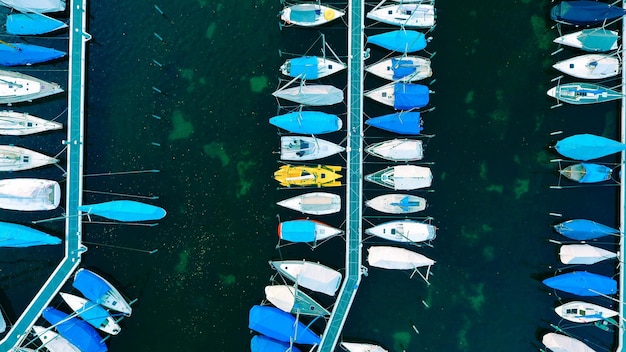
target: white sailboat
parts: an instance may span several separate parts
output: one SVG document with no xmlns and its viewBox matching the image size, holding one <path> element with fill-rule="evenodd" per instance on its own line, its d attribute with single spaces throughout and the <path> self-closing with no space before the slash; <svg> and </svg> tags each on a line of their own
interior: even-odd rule
<svg viewBox="0 0 626 352">
<path fill-rule="evenodd" d="M 272 93 L 272 95 L 278 98 L 288 100 L 299 104 L 313 106 L 328 106 L 340 103 L 343 101 L 344 97 L 343 91 L 331 85 L 323 85 L 319 84 L 309 85 L 305 84 L 306 80 L 302 79 L 299 85 L 295 87 L 287 88 L 296 80 L 300 78 L 298 76 Z"/>
<path fill-rule="evenodd" d="M 561 262 L 565 264 L 580 264 L 589 265 L 597 263 L 604 260 L 617 258 L 618 254 L 604 249 L 586 244 L 571 244 L 567 245 L 560 246 L 559 254 Z"/>
<path fill-rule="evenodd" d="M 56 164 L 60 160 L 48 156 L 25 148 L 9 145 L 0 145 L 0 171 L 18 171 L 36 168 L 48 165 Z"/>
<path fill-rule="evenodd" d="M 59 294 L 69 307 L 81 318 L 96 328 L 111 335 L 117 335 L 121 329 L 117 322 L 113 318 L 108 311 L 101 306 L 82 297 L 76 296 L 68 293 L 60 292 Z"/>
<path fill-rule="evenodd" d="M 585 54 L 557 62 L 557 63 L 552 66 L 557 70 L 573 77 L 584 79 L 603 79 L 617 76 L 621 71 L 621 64 L 619 59 L 616 55 L 598 54 Z"/>
<path fill-rule="evenodd" d="M 436 227 L 432 225 L 413 220 L 395 220 L 380 224 L 365 230 L 366 234 L 397 242 L 406 242 L 415 243 L 433 240 L 436 236 Z"/>
<path fill-rule="evenodd" d="M 0 135 L 20 136 L 61 129 L 64 128 L 62 124 L 54 121 L 50 121 L 25 113 L 17 112 L 9 110 L 0 111 Z"/>
<path fill-rule="evenodd" d="M 82 352 L 77 347 L 72 344 L 66 339 L 50 328 L 43 328 L 45 327 L 34 325 L 33 330 L 35 334 L 39 339 L 44 347 L 50 352 Z"/>
<path fill-rule="evenodd" d="M 435 261 L 421 254 L 402 248 L 387 246 L 373 246 L 368 249 L 368 257 L 367 259 L 370 266 L 386 269 L 397 270 L 413 270 L 413 275 L 416 271 L 427 283 L 430 271 L 430 267 L 435 264 Z M 426 275 L 423 275 L 417 270 L 422 267 L 428 267 Z"/>
<path fill-rule="evenodd" d="M 387 0 L 382 0 L 379 4 L 366 14 L 367 18 L 380 22 L 392 25 L 400 26 L 408 28 L 432 28 L 435 24 L 436 16 L 434 3 L 429 1 L 425 1 L 417 3 L 405 3 L 382 6 Z"/>
<path fill-rule="evenodd" d="M 618 315 L 619 313 L 610 309 L 591 303 L 580 301 L 573 301 L 561 305 L 555 308 L 555 312 L 562 318 L 572 322 L 581 323 L 588 323 L 607 319 Z"/>
<path fill-rule="evenodd" d="M 330 312 L 305 293 L 296 287 L 288 285 L 271 285 L 265 287 L 265 294 L 268 301 L 278 308 L 286 312 L 296 314 L 312 316 L 326 316 L 330 315 Z"/>
<path fill-rule="evenodd" d="M 315 243 L 322 242 L 330 238 L 343 234 L 342 229 L 335 228 L 317 220 L 303 219 L 295 220 L 281 222 L 278 227 L 278 235 L 281 240 L 297 243 Z"/>
<path fill-rule="evenodd" d="M 608 30 L 604 28 L 594 28 L 590 29 L 587 29 L 563 35 L 553 40 L 554 43 L 560 44 L 591 52 L 601 52 L 617 50 L 618 46 L 619 33 L 616 31 Z"/>
<path fill-rule="evenodd" d="M 341 210 L 341 197 L 335 194 L 324 192 L 312 192 L 290 198 L 277 202 L 278 205 L 306 214 L 317 215 L 326 215 L 336 213 Z"/>
<path fill-rule="evenodd" d="M 300 136 L 281 136 L 281 145 L 280 156 L 281 160 L 298 161 L 304 161 L 321 159 L 344 151 L 346 149 L 334 143 L 314 137 Z"/>
<path fill-rule="evenodd" d="M 394 190 L 411 190 L 430 187 L 432 183 L 433 176 L 431 171 L 428 167 L 424 167 L 415 165 L 396 165 L 365 176 L 366 180 Z"/>
<path fill-rule="evenodd" d="M 388 351 L 380 346 L 372 344 L 364 343 L 359 343 L 341 342 L 341 346 L 347 350 L 349 352 L 388 352 Z"/>
<path fill-rule="evenodd" d="M 342 277 L 341 273 L 322 264 L 303 260 L 285 260 L 281 261 L 269 261 L 270 265 L 280 273 L 284 277 L 290 280 L 300 286 L 318 292 L 326 294 L 330 296 L 334 296 L 341 282 Z"/>
<path fill-rule="evenodd" d="M 63 92 L 63 90 L 58 83 L 51 82 L 47 82 L 40 79 L 17 72 L 4 70 L 0 70 L 0 104 L 9 104 L 21 102 L 26 102 Z"/>
<path fill-rule="evenodd" d="M 418 212 L 424 210 L 427 204 L 426 199 L 416 196 L 408 194 L 385 194 L 374 198 L 365 202 L 366 205 L 380 212 L 394 214 L 405 214 Z"/>
<path fill-rule="evenodd" d="M 298 77 L 304 79 L 316 79 L 326 77 L 342 71 L 346 69 L 347 65 L 339 59 L 339 58 L 329 45 L 326 43 L 324 34 L 321 34 L 322 46 L 322 56 L 304 56 L 288 59 L 281 65 L 280 70 L 282 74 L 292 77 Z M 334 59 L 329 59 L 326 54 L 326 48 L 333 54 Z"/>
<path fill-rule="evenodd" d="M 409 56 L 406 55 L 402 56 L 387 58 L 366 67 L 365 71 L 379 77 L 390 81 L 394 81 L 398 80 L 402 81 L 411 82 L 418 81 L 432 76 L 433 72 L 431 66 L 431 61 L 430 59 L 417 56 Z"/>
<path fill-rule="evenodd" d="M 42 179 L 28 178 L 17 178 L 13 179 L 8 179 L 0 180 L 0 208 L 12 210 L 30 211 L 49 210 L 56 209 L 60 202 L 61 194 L 60 185 L 55 181 Z"/>
<path fill-rule="evenodd" d="M 365 149 L 368 154 L 373 155 L 386 160 L 403 162 L 408 161 L 414 161 L 423 159 L 424 155 L 423 144 L 421 140 L 407 139 L 396 139 L 388 140 L 372 144 Z"/>
<path fill-rule="evenodd" d="M 542 337 L 542 343 L 553 352 L 596 352 L 596 351 L 577 339 L 565 335 L 554 333 L 548 333 Z"/>
<path fill-rule="evenodd" d="M 280 19 L 289 25 L 294 25 L 306 27 L 310 27 L 319 26 L 339 18 L 345 15 L 345 12 L 334 8 L 316 3 L 318 4 L 296 4 L 287 6 L 279 13 Z"/>
</svg>

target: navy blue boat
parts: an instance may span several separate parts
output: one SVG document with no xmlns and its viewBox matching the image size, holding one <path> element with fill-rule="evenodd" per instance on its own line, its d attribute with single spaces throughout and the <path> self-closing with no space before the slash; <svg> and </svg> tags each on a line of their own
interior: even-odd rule
<svg viewBox="0 0 626 352">
<path fill-rule="evenodd" d="M 301 352 L 297 347 L 293 346 L 289 350 L 290 346 L 289 343 L 282 342 L 275 340 L 263 335 L 255 335 L 251 341 L 251 352 Z"/>
<path fill-rule="evenodd" d="M 552 8 L 550 13 L 551 19 L 557 22 L 565 24 L 586 26 L 595 24 L 620 17 L 626 15 L 626 10 L 616 6 L 609 5 L 611 4 L 594 1 L 580 0 L 582 1 L 563 1 Z"/>
<path fill-rule="evenodd" d="M 313 332 L 300 322 L 297 322 L 294 316 L 275 307 L 255 305 L 251 309 L 249 313 L 249 328 L 273 339 L 283 342 L 288 342 L 293 341 L 294 343 L 312 345 L 319 344 L 321 340 L 319 336 Z"/>
<path fill-rule="evenodd" d="M 419 135 L 423 129 L 421 122 L 420 112 L 400 112 L 372 118 L 365 121 L 365 124 L 387 131 L 405 135 Z"/>
<path fill-rule="evenodd" d="M 44 309 L 44 310 L 42 315 L 49 323 L 56 326 L 58 333 L 72 344 L 79 348 L 83 352 L 105 352 L 109 350 L 100 336 L 94 328 L 86 322 L 77 318 L 71 317 L 67 314 L 50 307 Z"/>
<path fill-rule="evenodd" d="M 573 219 L 555 225 L 554 228 L 560 234 L 574 240 L 589 240 L 599 238 L 610 235 L 619 235 L 621 231 L 615 229 L 591 220 L 581 219 Z"/>
<path fill-rule="evenodd" d="M 594 296 L 615 294 L 617 291 L 617 282 L 614 280 L 608 277 L 583 271 L 576 271 L 559 275 L 543 280 L 544 284 L 554 289 L 580 296 Z"/>
<path fill-rule="evenodd" d="M 46 62 L 60 58 L 67 54 L 64 52 L 49 48 L 23 43 L 7 43 L 0 46 L 0 65 L 5 66 L 10 66 L 29 65 Z"/>
</svg>

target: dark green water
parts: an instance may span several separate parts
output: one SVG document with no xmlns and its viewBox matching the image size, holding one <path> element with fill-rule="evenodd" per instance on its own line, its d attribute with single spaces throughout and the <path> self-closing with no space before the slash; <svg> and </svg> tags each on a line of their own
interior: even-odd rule
<svg viewBox="0 0 626 352">
<path fill-rule="evenodd" d="M 160 196 L 152 203 L 168 209 L 168 216 L 155 228 L 85 224 L 84 241 L 146 250 L 159 249 L 154 255 L 91 244 L 82 264 L 106 275 L 130 298 L 138 298 L 132 317 L 122 321 L 122 333 L 108 340 L 110 351 L 249 351 L 248 310 L 264 298 L 264 287 L 273 273 L 267 260 L 308 258 L 342 269 L 344 241 L 335 238 L 313 252 L 304 245 L 275 250 L 277 214 L 284 220 L 298 217 L 274 204 L 298 192 L 278 189 L 271 175 L 277 167 L 278 134 L 267 120 L 276 113 L 276 101 L 271 96 L 282 60 L 277 50 L 302 54 L 319 35 L 318 30 L 279 29 L 276 15 L 280 8 L 278 1 L 181 1 L 156 3 L 166 15 L 158 14 L 152 1 L 114 1 L 90 3 L 89 30 L 95 39 L 89 44 L 85 174 L 158 168 L 161 173 L 85 178 L 86 190 Z M 552 310 L 558 300 L 539 282 L 559 268 L 557 246 L 546 241 L 557 237 L 549 226 L 558 221 L 547 213 L 559 212 L 570 218 L 583 217 L 616 227 L 617 187 L 601 187 L 555 190 L 548 188 L 557 182 L 556 165 L 548 161 L 559 156 L 546 147 L 558 139 L 549 132 L 563 130 L 564 136 L 587 132 L 617 138 L 618 104 L 550 109 L 553 102 L 544 94 L 557 74 L 550 66 L 559 59 L 575 55 L 571 50 L 550 58 L 556 31 L 549 28 L 549 2 L 489 1 L 458 4 L 438 2 L 438 23 L 428 50 L 435 53 L 431 104 L 437 110 L 424 115 L 425 133 L 437 135 L 428 143 L 427 160 L 433 162 L 434 192 L 425 195 L 430 205 L 426 211 L 439 229 L 435 247 L 417 250 L 437 261 L 430 286 L 408 274 L 372 268 L 362 282 L 344 330 L 344 339 L 376 342 L 394 351 L 535 351 L 541 344 L 540 337 L 559 321 Z M 3 267 L 3 293 L 18 312 L 20 304 L 12 300 L 33 277 L 43 281 L 56 262 L 39 258 L 60 254 L 58 249 L 36 249 Z M 589 326 L 571 332 L 600 351 L 611 346 L 614 336 Z M 322 29 L 338 55 L 346 55 L 346 31 L 341 22 Z M 52 150 L 59 150 L 59 136 L 29 137 L 29 144 L 40 140 Z M 41 109 L 55 116 L 63 110 L 63 100 L 47 100 Z M 364 107 L 368 117 L 390 112 L 369 100 Z M 84 203 L 111 200 L 106 196 L 86 192 Z M 614 263 L 588 269 L 606 275 L 613 275 Z M 365 184 L 365 199 L 381 193 L 381 188 Z M 372 129 L 365 132 L 370 140 L 393 136 Z M 342 216 L 322 219 L 333 226 L 342 227 Z M 344 88 L 346 73 L 327 81 Z M 369 76 L 365 88 L 377 87 L 385 83 Z M 372 48 L 372 61 L 383 54 L 382 49 Z M 43 229 L 59 231 L 62 224 L 48 224 Z M 20 274 L 5 273 L 13 265 L 21 267 Z M 380 223 L 367 209 L 368 222 Z M 47 170 L 52 176 L 60 179 L 58 170 Z M 344 163 L 338 156 L 327 163 Z M 383 168 L 379 162 L 365 168 Z M 341 133 L 328 138 L 341 141 Z M 327 112 L 346 113 L 339 108 Z"/>
</svg>

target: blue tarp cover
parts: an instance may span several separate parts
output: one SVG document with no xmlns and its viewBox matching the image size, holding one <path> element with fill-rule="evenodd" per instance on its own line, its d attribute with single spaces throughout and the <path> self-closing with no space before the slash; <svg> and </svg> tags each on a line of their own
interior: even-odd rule
<svg viewBox="0 0 626 352">
<path fill-rule="evenodd" d="M 100 341 L 103 340 L 94 328 L 82 320 L 75 318 L 68 318 L 67 314 L 50 307 L 46 307 L 43 312 L 43 316 L 51 325 L 56 325 L 56 329 L 61 336 L 65 338 L 83 352 L 106 352 L 108 349 L 105 343 Z"/>
<path fill-rule="evenodd" d="M 289 343 L 282 342 L 275 340 L 263 335 L 255 335 L 251 341 L 251 352 L 288 352 L 286 351 L 295 352 L 301 352 L 298 348 L 294 346 L 291 347 L 291 350 L 289 350 Z"/>
<path fill-rule="evenodd" d="M 608 30 L 602 28 L 600 29 L 588 29 L 582 30 L 581 34 L 576 38 L 581 42 L 583 50 L 588 51 L 607 51 L 611 50 L 616 43 L 619 37 L 617 34 L 615 34 Z"/>
<path fill-rule="evenodd" d="M 7 15 L 6 24 L 6 30 L 8 34 L 19 35 L 39 35 L 51 32 L 68 26 L 65 23 L 56 19 L 41 14 L 33 13 L 15 13 Z"/>
<path fill-rule="evenodd" d="M 612 170 L 610 167 L 604 165 L 588 163 L 581 163 L 581 166 L 584 168 L 585 172 L 584 176 L 577 182 L 582 183 L 595 183 L 605 181 L 611 178 Z"/>
<path fill-rule="evenodd" d="M 0 44 L 0 65 L 5 66 L 13 66 L 35 64 L 44 62 L 60 58 L 67 54 L 64 52 L 49 48 L 23 43 L 6 43 L 4 44 Z"/>
<path fill-rule="evenodd" d="M 279 226 L 279 234 L 281 239 L 292 242 L 315 242 L 315 222 L 311 220 L 293 220 L 289 221 L 281 222 Z"/>
<path fill-rule="evenodd" d="M 95 303 L 88 300 L 85 304 L 77 313 L 82 319 L 86 321 L 93 326 L 97 328 L 105 323 L 107 319 L 110 315 L 108 311 L 101 306 Z"/>
<path fill-rule="evenodd" d="M 269 122 L 273 125 L 293 133 L 310 134 L 320 134 L 338 131 L 341 127 L 341 120 L 335 115 L 325 113 L 316 111 L 300 111 L 272 117 Z"/>
<path fill-rule="evenodd" d="M 61 240 L 58 238 L 28 227 L 23 225 L 10 223 L 0 222 L 0 247 L 27 247 L 41 245 L 51 245 L 60 244 Z"/>
<path fill-rule="evenodd" d="M 295 6 L 291 8 L 290 16 L 290 20 L 294 22 L 306 22 L 311 23 L 315 22 L 317 16 L 320 12 L 320 10 L 315 8 L 311 6 L 303 7 L 305 6 Z M 309 4 L 304 4 L 307 5 Z"/>
<path fill-rule="evenodd" d="M 607 295 L 613 294 L 617 292 L 617 282 L 609 277 L 604 276 L 583 271 L 574 271 L 574 272 L 563 274 L 543 280 L 543 283 L 549 287 L 579 296 L 599 296 L 600 294 Z"/>
<path fill-rule="evenodd" d="M 427 86 L 418 84 L 400 83 L 396 83 L 394 87 L 394 108 L 397 110 L 409 110 L 426 106 L 429 101 L 429 90 Z"/>
<path fill-rule="evenodd" d="M 91 272 L 85 269 L 79 269 L 75 275 L 74 280 L 72 284 L 74 288 L 78 289 L 87 299 L 96 303 L 100 303 L 103 296 L 109 292 L 111 288 L 108 284 L 99 277 Z"/>
<path fill-rule="evenodd" d="M 569 238 L 576 240 L 589 240 L 611 235 L 615 235 L 621 232 L 618 230 L 591 220 L 581 219 L 573 219 L 558 224 L 554 226 L 555 230 L 559 233 Z"/>
<path fill-rule="evenodd" d="M 162 219 L 166 214 L 165 210 L 156 206 L 135 201 L 127 200 L 120 200 L 95 204 L 79 206 L 78 210 L 110 219 L 124 222 L 149 221 Z"/>
<path fill-rule="evenodd" d="M 419 51 L 425 48 L 427 44 L 425 36 L 423 33 L 417 31 L 407 30 L 396 30 L 368 37 L 368 42 L 382 47 L 389 50 L 406 53 Z"/>
<path fill-rule="evenodd" d="M 400 112 L 372 118 L 365 121 L 365 124 L 379 128 L 387 131 L 405 135 L 418 135 L 423 129 L 419 112 Z"/>
<path fill-rule="evenodd" d="M 604 157 L 621 151 L 626 150 L 626 145 L 614 140 L 605 137 L 588 134 L 578 134 L 562 139 L 556 143 L 555 148 L 560 154 L 571 159 L 584 161 Z"/>
<path fill-rule="evenodd" d="M 319 336 L 314 333 L 299 321 L 296 324 L 296 318 L 292 315 L 274 307 L 255 305 L 250 309 L 249 316 L 249 328 L 273 339 L 284 342 L 290 342 L 292 339 L 294 343 L 310 345 L 319 344 L 321 340 Z"/>
<path fill-rule="evenodd" d="M 317 57 L 306 56 L 302 57 L 294 58 L 289 61 L 289 75 L 292 77 L 296 77 L 302 74 L 302 78 L 311 79 L 317 79 L 318 77 Z"/>
<path fill-rule="evenodd" d="M 394 58 L 392 58 L 392 62 L 393 78 L 394 80 L 398 80 L 405 77 L 410 75 L 416 72 L 416 68 L 411 60 L 405 60 Z"/>
<path fill-rule="evenodd" d="M 605 20 L 615 19 L 626 14 L 626 10 L 616 6 L 612 6 L 606 3 L 582 0 L 580 1 L 564 1 L 554 6 L 551 10 L 551 19 L 558 22 L 562 22 L 574 25 L 587 25 L 601 22 Z"/>
</svg>

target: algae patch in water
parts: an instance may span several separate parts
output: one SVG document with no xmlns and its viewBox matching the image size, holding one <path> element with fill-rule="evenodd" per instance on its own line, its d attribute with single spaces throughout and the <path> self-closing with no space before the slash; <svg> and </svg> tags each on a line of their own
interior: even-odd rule
<svg viewBox="0 0 626 352">
<path fill-rule="evenodd" d="M 253 93 L 260 93 L 267 88 L 268 84 L 268 80 L 267 76 L 256 76 L 250 78 L 250 87 Z"/>
<path fill-rule="evenodd" d="M 409 332 L 405 331 L 397 331 L 399 332 L 395 332 L 392 336 L 394 343 L 394 350 L 398 351 L 402 351 L 407 350 L 410 344 L 411 339 L 411 335 Z"/>
<path fill-rule="evenodd" d="M 217 159 L 221 161 L 223 167 L 227 166 L 230 162 L 230 158 L 227 154 L 222 143 L 216 142 L 212 142 L 208 144 L 203 146 L 203 150 L 206 155 L 212 158 Z"/>
<path fill-rule="evenodd" d="M 172 119 L 173 129 L 168 136 L 168 140 L 172 141 L 173 140 L 185 139 L 189 137 L 193 133 L 194 129 L 192 124 L 184 119 L 182 112 L 176 109 L 173 113 Z"/>
<path fill-rule="evenodd" d="M 179 253 L 179 261 L 176 265 L 174 269 L 175 272 L 179 274 L 184 273 L 187 269 L 188 264 L 189 260 L 189 250 L 186 249 L 180 252 Z"/>
</svg>

